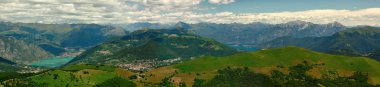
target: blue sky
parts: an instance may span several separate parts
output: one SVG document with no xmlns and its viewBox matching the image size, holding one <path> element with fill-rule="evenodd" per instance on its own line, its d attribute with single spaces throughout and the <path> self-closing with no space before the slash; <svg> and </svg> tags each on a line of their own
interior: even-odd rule
<svg viewBox="0 0 380 87">
<path fill-rule="evenodd" d="M 35 23 L 91 23 L 106 24 L 115 23 L 119 24 L 141 22 L 164 23 L 175 23 L 181 21 L 189 23 L 209 22 L 214 23 L 249 23 L 256 22 L 273 23 L 273 24 L 299 20 L 322 24 L 334 22 L 336 21 L 348 26 L 365 25 L 380 26 L 380 0 L 0 0 L 0 21 Z"/>
</svg>

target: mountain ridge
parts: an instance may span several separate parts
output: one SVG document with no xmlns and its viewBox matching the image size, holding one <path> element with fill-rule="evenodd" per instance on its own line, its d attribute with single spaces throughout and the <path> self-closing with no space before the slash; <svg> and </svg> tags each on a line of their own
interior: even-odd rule
<svg viewBox="0 0 380 87">
<path fill-rule="evenodd" d="M 97 46 L 83 53 L 79 56 L 74 59 L 67 64 L 81 63 L 80 62 L 93 64 L 104 63 L 109 64 L 113 61 L 117 63 L 129 63 L 135 60 L 149 60 L 160 61 L 169 59 L 184 58 L 186 59 L 199 56 L 206 55 L 211 55 L 215 56 L 228 55 L 237 52 L 236 50 L 222 44 L 211 39 L 201 37 L 190 32 L 190 31 L 182 29 L 144 29 L 133 32 L 129 35 L 124 36 L 118 40 L 107 42 Z"/>
<path fill-rule="evenodd" d="M 274 48 L 288 46 L 297 46 L 321 52 L 325 52 L 334 54 L 338 54 L 356 56 L 365 56 L 372 52 L 376 51 L 376 50 L 380 49 L 380 46 L 376 43 L 380 43 L 379 36 L 380 38 L 380 30 L 379 28 L 369 27 L 357 27 L 359 28 L 354 28 L 342 31 L 335 34 L 331 36 L 321 37 L 307 37 L 303 38 L 285 37 L 276 39 L 260 45 L 260 47 L 265 48 Z"/>
</svg>

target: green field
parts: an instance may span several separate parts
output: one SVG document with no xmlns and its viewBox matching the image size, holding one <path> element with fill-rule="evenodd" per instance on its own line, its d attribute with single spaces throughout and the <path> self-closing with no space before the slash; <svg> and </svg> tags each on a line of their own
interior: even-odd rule
<svg viewBox="0 0 380 87">
<path fill-rule="evenodd" d="M 42 60 L 32 63 L 32 66 L 37 66 L 42 67 L 53 68 L 58 67 L 68 62 L 74 58 L 72 57 L 51 57 L 53 58 L 49 58 Z"/>
<path fill-rule="evenodd" d="M 229 66 L 231 67 L 235 66 L 258 67 L 264 67 L 283 66 L 288 67 L 293 66 L 304 61 L 315 63 L 323 63 L 324 67 L 323 67 L 322 71 L 331 71 L 329 70 L 338 71 L 358 71 L 366 73 L 369 73 L 370 78 L 373 83 L 380 84 L 380 66 L 380 62 L 374 60 L 369 58 L 359 57 L 351 57 L 327 54 L 311 51 L 305 49 L 294 47 L 285 47 L 287 48 L 282 48 L 267 50 L 262 50 L 257 52 L 247 53 L 242 53 L 224 57 L 209 57 L 201 58 L 175 65 L 173 67 L 178 69 L 182 72 L 205 72 L 219 69 L 224 68 Z"/>
<path fill-rule="evenodd" d="M 21 78 L 16 78 L 12 80 L 3 82 L 3 85 L 18 85 L 15 87 L 22 87 L 26 86 L 35 87 L 93 87 L 99 85 L 110 85 L 120 87 L 131 87 L 135 86 L 135 84 L 127 79 L 125 79 L 119 75 L 117 71 L 118 69 L 114 67 L 110 66 L 84 65 L 75 65 L 73 66 L 68 66 L 64 68 L 55 70 L 55 69 L 50 70 L 42 72 L 32 76 Z"/>
</svg>

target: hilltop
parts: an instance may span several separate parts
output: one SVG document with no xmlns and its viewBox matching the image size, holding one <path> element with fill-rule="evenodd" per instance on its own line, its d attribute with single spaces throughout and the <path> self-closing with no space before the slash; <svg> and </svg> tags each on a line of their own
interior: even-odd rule
<svg viewBox="0 0 380 87">
<path fill-rule="evenodd" d="M 86 64 L 112 64 L 110 65 L 126 64 L 140 61 L 144 62 L 152 62 L 154 63 L 158 61 L 177 61 L 183 59 L 188 59 L 197 57 L 202 56 L 223 56 L 230 55 L 237 52 L 235 49 L 231 48 L 211 39 L 198 36 L 187 30 L 181 29 L 145 29 L 143 30 L 135 31 L 130 34 L 123 37 L 121 39 L 108 42 L 99 45 L 84 52 L 80 55 L 72 60 L 69 64 L 85 63 Z"/>
</svg>

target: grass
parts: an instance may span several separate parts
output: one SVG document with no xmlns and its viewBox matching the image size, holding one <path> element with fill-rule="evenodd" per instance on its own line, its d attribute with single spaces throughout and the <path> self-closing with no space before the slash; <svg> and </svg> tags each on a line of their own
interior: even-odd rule
<svg viewBox="0 0 380 87">
<path fill-rule="evenodd" d="M 197 59 L 190 61 L 185 62 L 180 64 L 174 65 L 174 68 L 176 68 L 180 69 L 181 72 L 202 72 L 206 71 L 219 69 L 224 68 L 228 66 L 254 66 L 256 61 L 253 57 L 256 56 L 249 53 L 242 53 L 240 54 L 233 55 L 231 58 L 225 57 L 227 58 L 206 57 Z"/>
<path fill-rule="evenodd" d="M 170 76 L 171 75 L 175 74 L 175 72 L 176 70 L 170 67 L 160 67 L 162 68 L 155 69 L 150 71 L 144 74 L 148 76 L 147 77 L 146 79 L 140 79 L 141 81 L 148 82 L 152 82 L 154 84 L 159 82 L 166 77 Z M 153 76 L 150 76 L 151 75 Z"/>
<path fill-rule="evenodd" d="M 106 71 L 110 72 L 114 72 L 115 71 L 115 67 L 111 66 L 101 65 L 91 65 L 85 64 L 82 64 L 78 65 L 73 65 L 67 66 L 62 68 L 62 70 L 71 71 L 77 71 L 85 69 L 94 69 Z"/>
<path fill-rule="evenodd" d="M 47 84 L 47 86 L 51 87 L 62 86 L 66 86 L 73 87 L 77 86 L 84 87 L 89 87 L 94 86 L 98 84 L 100 84 L 108 80 L 119 76 L 115 70 L 115 68 L 110 66 L 105 66 L 87 65 L 73 65 L 64 68 L 60 70 L 53 70 L 37 75 L 26 78 L 32 81 L 43 84 Z"/>
<path fill-rule="evenodd" d="M 81 77 L 81 80 L 84 82 L 88 82 L 88 84 L 93 85 L 99 84 L 103 82 L 113 78 L 117 76 L 115 72 L 110 72 L 99 70 L 88 69 L 84 69 L 84 70 L 79 71 L 74 74 L 78 77 Z M 85 70 L 87 72 L 89 72 L 89 74 L 84 74 Z"/>
<path fill-rule="evenodd" d="M 44 73 L 44 74 L 34 76 L 27 78 L 35 82 L 39 83 L 44 84 L 44 83 L 51 87 L 61 86 L 65 86 L 67 85 L 71 87 L 76 86 L 94 86 L 108 80 L 117 76 L 115 73 L 105 71 L 89 69 L 85 69 L 77 72 L 73 72 L 58 70 L 56 70 Z M 85 71 L 89 72 L 88 74 L 84 74 L 83 72 Z"/>
<path fill-rule="evenodd" d="M 206 72 L 223 68 L 230 66 L 232 67 L 235 66 L 258 67 L 264 67 L 283 66 L 288 67 L 306 61 L 314 63 L 324 63 L 324 70 L 343 71 L 358 71 L 368 73 L 372 83 L 376 84 L 380 84 L 380 67 L 380 63 L 372 59 L 361 57 L 351 57 L 335 55 L 326 54 L 307 50 L 301 48 L 293 47 L 287 47 L 285 48 L 281 48 L 248 53 L 241 53 L 229 56 L 223 57 L 207 57 L 201 58 L 175 65 L 173 67 L 180 70 L 182 72 Z"/>
<path fill-rule="evenodd" d="M 134 75 L 134 73 L 122 70 L 118 68 L 112 67 L 114 66 L 93 65 L 72 65 L 63 68 L 54 70 L 54 69 L 46 71 L 43 72 L 35 75 L 23 78 L 21 79 L 25 79 L 27 84 L 28 83 L 37 83 L 41 86 L 50 87 L 94 87 L 97 85 L 102 84 L 105 82 L 115 78 L 122 77 L 127 77 L 131 75 Z"/>
<path fill-rule="evenodd" d="M 115 70 L 116 74 L 127 79 L 131 76 L 135 75 L 135 73 L 119 68 L 115 68 L 117 69 Z"/>
<path fill-rule="evenodd" d="M 30 80 L 35 82 L 44 84 L 44 83 L 49 85 L 50 86 L 64 86 L 68 84 L 70 85 L 70 84 L 74 85 L 72 84 L 80 85 L 84 85 L 84 82 L 80 82 L 78 81 L 77 83 L 75 79 L 71 79 L 71 74 L 73 73 L 59 70 L 54 70 L 49 72 L 48 72 L 38 75 L 27 78 L 30 79 Z M 58 75 L 58 78 L 56 79 L 54 79 L 54 75 Z"/>
</svg>

